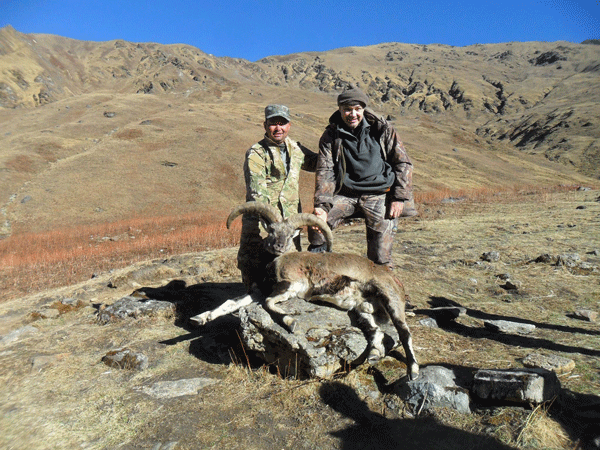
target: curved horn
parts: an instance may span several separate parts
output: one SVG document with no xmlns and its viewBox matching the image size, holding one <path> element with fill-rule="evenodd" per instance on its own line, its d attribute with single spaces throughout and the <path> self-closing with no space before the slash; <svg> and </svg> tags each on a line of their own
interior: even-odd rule
<svg viewBox="0 0 600 450">
<path fill-rule="evenodd" d="M 281 222 L 283 219 L 279 211 L 271 205 L 266 203 L 254 201 L 250 201 L 236 207 L 228 216 L 226 224 L 228 229 L 235 218 L 242 214 L 249 214 L 258 216 L 270 224 L 274 222 Z"/>
<path fill-rule="evenodd" d="M 331 253 L 333 239 L 333 235 L 331 230 L 327 223 L 315 215 L 308 213 L 298 213 L 300 214 L 295 214 L 290 217 L 286 220 L 296 228 L 300 228 L 304 226 L 315 226 L 319 228 L 323 233 L 325 237 L 327 245 L 327 251 Z"/>
</svg>

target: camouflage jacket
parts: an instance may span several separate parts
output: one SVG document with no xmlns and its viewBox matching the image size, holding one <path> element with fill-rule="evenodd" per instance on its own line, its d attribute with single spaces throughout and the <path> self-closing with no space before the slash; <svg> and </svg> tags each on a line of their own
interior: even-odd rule
<svg viewBox="0 0 600 450">
<path fill-rule="evenodd" d="M 299 143 L 292 140 L 288 137 L 285 142 L 288 151 L 289 167 L 287 174 L 278 146 L 265 136 L 265 138 L 252 146 L 247 152 L 245 157 L 244 170 L 246 185 L 246 201 L 261 201 L 278 207 L 283 216 L 287 217 L 301 210 L 299 194 L 299 177 L 301 169 L 315 173 L 318 155 Z"/>
<path fill-rule="evenodd" d="M 345 167 L 343 155 L 343 140 L 339 136 L 338 129 L 343 123 L 340 112 L 336 111 L 330 118 L 330 123 L 326 128 L 319 142 L 319 154 L 316 173 L 316 182 L 314 198 L 314 206 L 330 211 L 333 197 L 341 188 L 345 172 Z M 395 180 L 390 190 L 388 201 L 405 201 L 411 199 L 412 189 L 412 173 L 413 167 L 404 147 L 393 127 L 384 118 L 377 116 L 371 109 L 365 109 L 364 117 L 373 129 L 382 149 L 384 159 L 391 166 L 395 176 Z"/>
</svg>

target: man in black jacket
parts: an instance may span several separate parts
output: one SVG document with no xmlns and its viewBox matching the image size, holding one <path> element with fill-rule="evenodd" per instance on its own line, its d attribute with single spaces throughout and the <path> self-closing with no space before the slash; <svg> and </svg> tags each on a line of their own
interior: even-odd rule
<svg viewBox="0 0 600 450">
<path fill-rule="evenodd" d="M 347 217 L 358 214 L 365 218 L 367 238 L 367 257 L 375 263 L 393 267 L 392 254 L 393 231 L 397 217 L 416 215 L 412 201 L 412 164 L 392 125 L 367 108 L 369 100 L 366 94 L 356 88 L 351 88 L 339 95 L 337 101 L 339 109 L 330 118 L 330 122 L 320 140 L 316 177 L 314 213 L 327 222 L 331 229 L 335 229 Z M 320 248 L 314 240 L 309 250 L 320 252 Z"/>
</svg>

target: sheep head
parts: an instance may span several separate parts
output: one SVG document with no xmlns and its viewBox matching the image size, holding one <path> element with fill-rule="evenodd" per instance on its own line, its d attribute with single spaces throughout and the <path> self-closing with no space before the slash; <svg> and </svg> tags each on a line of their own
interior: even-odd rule
<svg viewBox="0 0 600 450">
<path fill-rule="evenodd" d="M 325 237 L 327 245 L 327 251 L 331 251 L 333 237 L 330 229 L 326 222 L 312 214 L 304 213 L 294 214 L 284 221 L 278 209 L 269 204 L 254 201 L 252 202 L 247 202 L 235 208 L 230 214 L 227 220 L 227 228 L 229 228 L 234 219 L 240 215 L 245 214 L 257 216 L 264 223 L 267 230 L 268 234 L 264 241 L 265 249 L 269 252 L 275 255 L 279 255 L 296 250 L 293 240 L 298 235 L 301 228 L 305 226 L 313 226 L 319 228 Z"/>
</svg>

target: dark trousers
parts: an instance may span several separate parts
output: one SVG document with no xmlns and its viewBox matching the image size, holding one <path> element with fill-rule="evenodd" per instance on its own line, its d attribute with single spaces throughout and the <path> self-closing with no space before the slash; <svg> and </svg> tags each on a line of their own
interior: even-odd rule
<svg viewBox="0 0 600 450">
<path fill-rule="evenodd" d="M 327 222 L 332 230 L 336 228 L 341 224 L 343 220 L 351 216 L 360 216 L 365 218 L 367 245 L 367 257 L 375 263 L 388 266 L 393 269 L 392 250 L 395 220 L 386 218 L 387 208 L 387 194 L 364 194 L 362 195 L 335 195 L 333 199 L 333 205 L 328 214 Z"/>
</svg>

